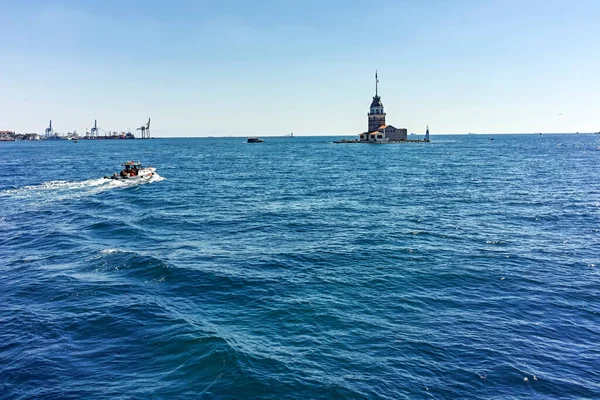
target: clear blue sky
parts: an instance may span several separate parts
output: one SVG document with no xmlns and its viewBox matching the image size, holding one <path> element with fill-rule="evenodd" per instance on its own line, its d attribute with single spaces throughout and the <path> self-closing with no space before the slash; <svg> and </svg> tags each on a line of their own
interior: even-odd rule
<svg viewBox="0 0 600 400">
<path fill-rule="evenodd" d="M 99 126 L 107 130 L 132 130 L 152 116 L 154 136 L 282 135 L 293 131 L 296 135 L 355 134 L 367 129 L 367 110 L 374 92 L 374 69 L 379 71 L 381 96 L 387 113 L 387 122 L 420 134 L 428 123 L 434 133 L 490 132 L 495 133 L 600 131 L 600 0 L 399 1 L 309 0 L 288 1 L 204 0 L 153 1 L 149 0 L 0 0 L 2 21 L 0 77 L 0 128 L 26 132 L 42 132 L 52 117 L 56 131 L 86 131 L 97 117 Z"/>
</svg>

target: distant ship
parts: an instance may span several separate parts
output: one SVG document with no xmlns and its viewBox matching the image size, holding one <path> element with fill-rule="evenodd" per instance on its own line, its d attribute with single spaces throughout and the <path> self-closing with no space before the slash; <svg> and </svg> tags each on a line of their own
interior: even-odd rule
<svg viewBox="0 0 600 400">
<path fill-rule="evenodd" d="M 247 139 L 247 143 L 262 143 L 265 141 L 257 137 L 250 137 Z"/>
<path fill-rule="evenodd" d="M 284 135 L 286 137 L 288 137 L 293 138 L 294 136 L 293 131 L 292 133 Z"/>
</svg>

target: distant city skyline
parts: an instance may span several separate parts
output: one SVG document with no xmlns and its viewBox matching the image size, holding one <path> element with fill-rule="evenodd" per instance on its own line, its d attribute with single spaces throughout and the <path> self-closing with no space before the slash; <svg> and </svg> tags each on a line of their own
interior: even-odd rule
<svg viewBox="0 0 600 400">
<path fill-rule="evenodd" d="M 152 117 L 152 137 L 284 135 L 357 135 L 366 129 L 365 122 L 375 88 L 375 69 L 379 76 L 379 91 L 389 120 L 421 136 L 429 124 L 432 135 L 443 133 L 560 133 L 600 131 L 600 86 L 599 1 L 433 1 L 418 2 L 383 0 L 373 4 L 361 1 L 267 1 L 256 3 L 234 0 L 217 1 L 23 0 L 18 2 L 0 1 L 4 32 L 0 39 L 3 61 L 0 65 L 0 130 L 43 133 L 52 118 L 54 131 L 86 133 L 98 119 L 98 126 L 108 131 L 134 131 Z"/>
</svg>

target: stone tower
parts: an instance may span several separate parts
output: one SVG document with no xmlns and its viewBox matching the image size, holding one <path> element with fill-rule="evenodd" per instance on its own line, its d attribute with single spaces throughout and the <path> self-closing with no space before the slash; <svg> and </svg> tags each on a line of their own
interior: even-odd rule
<svg viewBox="0 0 600 400">
<path fill-rule="evenodd" d="M 370 111 L 368 114 L 368 132 L 372 132 L 377 130 L 381 125 L 385 125 L 385 117 L 384 108 L 379 95 L 378 94 L 378 82 L 377 70 L 375 75 L 376 81 L 376 93 L 374 97 L 370 107 Z"/>
</svg>

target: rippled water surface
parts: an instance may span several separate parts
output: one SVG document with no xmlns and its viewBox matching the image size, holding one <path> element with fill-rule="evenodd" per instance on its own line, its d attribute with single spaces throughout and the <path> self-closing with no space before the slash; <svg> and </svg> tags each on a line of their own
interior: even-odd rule
<svg viewBox="0 0 600 400">
<path fill-rule="evenodd" d="M 600 135 L 494 136 L 433 136 L 434 142 L 387 145 L 332 144 L 332 138 L 268 138 L 263 144 L 246 144 L 244 139 L 161 139 L 128 141 L 0 142 L 0 399 L 108 398 L 383 399 L 600 398 Z M 149 182 L 128 184 L 99 179 L 118 170 L 120 162 L 133 159 L 155 166 L 159 175 Z"/>
</svg>

